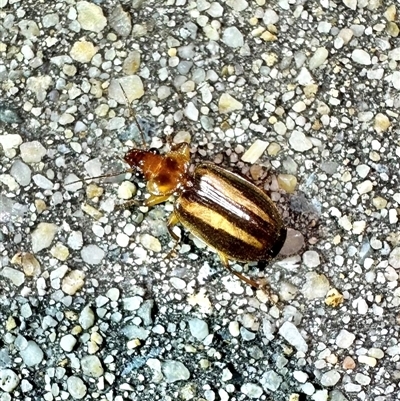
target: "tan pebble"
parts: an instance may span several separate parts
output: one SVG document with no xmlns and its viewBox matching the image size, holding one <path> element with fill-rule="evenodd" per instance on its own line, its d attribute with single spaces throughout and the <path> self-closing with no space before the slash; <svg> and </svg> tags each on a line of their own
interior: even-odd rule
<svg viewBox="0 0 400 401">
<path fill-rule="evenodd" d="M 6 331 L 10 331 L 17 327 L 16 321 L 15 320 L 13 316 L 9 316 L 7 319 L 5 329 L 6 327 Z"/>
<path fill-rule="evenodd" d="M 396 17 L 396 6 L 393 4 L 389 6 L 384 13 L 384 16 L 387 20 L 388 21 L 392 22 L 395 21 Z"/>
<path fill-rule="evenodd" d="M 396 22 L 389 22 L 387 25 L 386 30 L 388 34 L 392 37 L 398 37 L 400 32 L 400 30 Z"/>
<path fill-rule="evenodd" d="M 268 31 L 265 31 L 261 36 L 262 39 L 267 42 L 275 41 L 277 40 L 277 36 Z"/>
<path fill-rule="evenodd" d="M 99 349 L 99 348 L 98 344 L 94 343 L 96 342 L 90 341 L 88 343 L 88 354 L 92 355 L 96 353 Z"/>
<path fill-rule="evenodd" d="M 75 42 L 71 49 L 70 54 L 71 58 L 75 60 L 76 61 L 83 63 L 89 63 L 95 54 L 97 53 L 98 49 L 96 46 L 94 46 L 92 42 L 87 42 L 89 41 L 81 40 L 83 41 L 79 41 Z"/>
<path fill-rule="evenodd" d="M 103 215 L 99 210 L 90 205 L 86 203 L 84 203 L 83 205 L 82 203 L 81 209 L 87 214 L 96 220 L 99 220 Z"/>
<path fill-rule="evenodd" d="M 104 189 L 96 184 L 92 183 L 88 185 L 86 189 L 86 195 L 88 199 L 91 199 L 101 197 L 104 191 Z"/>
<path fill-rule="evenodd" d="M 62 291 L 69 295 L 73 295 L 77 292 L 83 287 L 84 283 L 85 274 L 83 271 L 77 270 L 73 270 L 66 275 L 62 281 Z"/>
<path fill-rule="evenodd" d="M 281 147 L 278 143 L 274 142 L 272 142 L 267 148 L 267 152 L 269 156 L 275 156 L 281 151 Z"/>
<path fill-rule="evenodd" d="M 251 178 L 255 181 L 259 180 L 263 174 L 263 170 L 262 166 L 258 165 L 259 164 L 255 164 L 250 167 L 250 172 Z"/>
<path fill-rule="evenodd" d="M 222 113 L 229 113 L 236 110 L 240 110 L 244 107 L 242 103 L 238 101 L 230 95 L 226 93 L 225 93 L 221 95 L 221 96 L 218 103 L 219 112 Z"/>
<path fill-rule="evenodd" d="M 316 131 L 319 131 L 322 127 L 322 125 L 319 119 L 318 119 L 316 120 L 315 120 L 312 126 L 312 129 Z"/>
<path fill-rule="evenodd" d="M 391 123 L 389 119 L 385 114 L 379 113 L 375 116 L 374 125 L 374 127 L 375 131 L 379 134 L 385 132 L 391 125 Z"/>
<path fill-rule="evenodd" d="M 370 356 L 362 355 L 361 354 L 358 358 L 358 360 L 359 362 L 367 365 L 371 367 L 375 367 L 377 363 L 377 360 L 374 358 Z"/>
<path fill-rule="evenodd" d="M 279 174 L 277 178 L 278 183 L 280 188 L 287 192 L 288 193 L 294 193 L 295 190 L 297 185 L 297 178 L 294 176 L 290 174 Z"/>
<path fill-rule="evenodd" d="M 45 202 L 41 199 L 35 199 L 35 205 L 36 211 L 40 214 L 47 209 L 47 206 Z"/>
<path fill-rule="evenodd" d="M 79 335 L 83 330 L 81 326 L 79 325 L 77 325 L 72 328 L 71 333 L 73 335 Z"/>
<path fill-rule="evenodd" d="M 57 243 L 56 245 L 51 248 L 50 252 L 52 256 L 61 261 L 65 261 L 69 256 L 69 251 L 67 247 L 61 243 Z"/>
<path fill-rule="evenodd" d="M 342 365 L 345 370 L 352 370 L 354 369 L 356 365 L 354 359 L 349 356 L 347 356 L 343 361 L 343 365 Z"/>
<path fill-rule="evenodd" d="M 336 289 L 331 289 L 327 294 L 325 300 L 325 304 L 332 307 L 337 307 L 343 303 L 343 295 Z"/>
</svg>

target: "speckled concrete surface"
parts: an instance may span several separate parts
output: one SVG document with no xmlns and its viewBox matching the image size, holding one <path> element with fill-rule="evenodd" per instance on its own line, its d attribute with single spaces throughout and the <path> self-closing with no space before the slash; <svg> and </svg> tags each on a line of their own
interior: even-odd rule
<svg viewBox="0 0 400 401">
<path fill-rule="evenodd" d="M 3 0 L 0 4 L 0 400 L 236 400 L 398 400 L 400 371 L 399 314 L 400 295 L 399 170 L 400 53 L 398 3 L 373 0 L 318 1 L 183 0 L 155 1 L 68 1 L 50 2 Z M 174 199 L 153 208 L 119 208 L 131 196 L 145 197 L 144 180 L 122 175 L 89 182 L 71 182 L 92 176 L 122 172 L 128 167 L 120 160 L 129 149 L 142 145 L 133 112 L 152 146 L 165 153 L 169 137 L 175 142 L 190 141 L 193 165 L 204 159 L 243 174 L 272 196 L 289 229 L 289 238 L 278 258 L 268 264 L 233 264 L 251 278 L 266 278 L 279 301 L 272 305 L 266 291 L 251 289 L 223 268 L 216 254 L 181 228 L 182 240 L 176 258 L 165 258 L 174 245 L 165 228 Z"/>
</svg>

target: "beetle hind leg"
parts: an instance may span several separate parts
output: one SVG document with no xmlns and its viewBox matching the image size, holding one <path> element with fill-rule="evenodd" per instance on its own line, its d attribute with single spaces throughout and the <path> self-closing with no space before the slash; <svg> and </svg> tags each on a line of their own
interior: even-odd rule
<svg viewBox="0 0 400 401">
<path fill-rule="evenodd" d="M 166 257 L 169 258 L 173 256 L 176 256 L 175 253 L 177 247 L 181 239 L 180 238 L 172 229 L 175 225 L 179 223 L 179 220 L 174 211 L 171 215 L 167 224 L 167 229 L 169 233 L 175 242 L 174 246 L 173 247 L 169 252 Z"/>
<path fill-rule="evenodd" d="M 249 285 L 255 288 L 259 289 L 261 286 L 259 282 L 248 278 L 246 277 L 242 274 L 233 269 L 232 268 L 229 264 L 229 261 L 227 257 L 224 253 L 218 252 L 218 254 L 224 267 L 228 269 L 230 272 L 243 281 Z"/>
</svg>

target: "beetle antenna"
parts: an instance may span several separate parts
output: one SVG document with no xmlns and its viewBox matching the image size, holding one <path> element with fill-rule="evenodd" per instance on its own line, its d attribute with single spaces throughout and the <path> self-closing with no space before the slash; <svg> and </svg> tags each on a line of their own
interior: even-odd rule
<svg viewBox="0 0 400 401">
<path fill-rule="evenodd" d="M 76 181 L 69 182 L 65 184 L 65 186 L 75 184 L 73 183 L 81 182 L 85 182 L 90 180 L 94 180 L 102 178 L 106 178 L 113 177 L 123 174 L 132 173 L 134 172 L 134 169 L 127 169 L 127 170 L 116 173 L 106 174 L 93 177 L 89 177 L 75 180 Z"/>
<path fill-rule="evenodd" d="M 136 113 L 133 108 L 132 108 L 127 95 L 121 83 L 119 81 L 119 84 L 126 102 L 126 104 L 130 112 L 130 113 L 134 120 L 140 133 L 142 141 L 144 148 L 147 148 L 147 144 L 145 139 L 145 135 L 137 118 Z"/>
</svg>

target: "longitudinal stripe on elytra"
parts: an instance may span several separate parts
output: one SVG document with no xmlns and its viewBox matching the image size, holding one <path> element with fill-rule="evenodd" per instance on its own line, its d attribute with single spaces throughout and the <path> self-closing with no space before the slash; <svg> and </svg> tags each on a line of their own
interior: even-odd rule
<svg viewBox="0 0 400 401">
<path fill-rule="evenodd" d="M 209 226 L 215 230 L 220 230 L 224 232 L 229 236 L 239 240 L 253 247 L 260 249 L 264 246 L 264 244 L 231 221 L 226 217 L 220 214 L 217 210 L 213 210 L 206 206 L 192 200 L 182 199 L 181 202 L 181 210 L 188 214 L 195 216 L 197 220 L 204 224 Z"/>
</svg>

